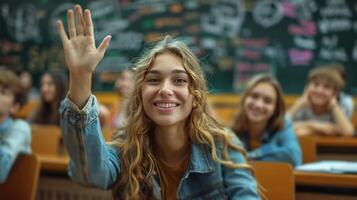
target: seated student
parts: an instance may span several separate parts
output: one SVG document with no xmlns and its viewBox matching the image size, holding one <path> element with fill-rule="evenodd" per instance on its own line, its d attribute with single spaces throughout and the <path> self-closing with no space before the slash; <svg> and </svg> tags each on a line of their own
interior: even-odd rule
<svg viewBox="0 0 357 200">
<path fill-rule="evenodd" d="M 117 94 L 118 98 L 118 102 L 117 102 L 112 110 L 111 117 L 111 127 L 114 128 L 119 128 L 125 125 L 126 121 L 125 106 L 127 104 L 126 99 L 130 92 L 133 86 L 134 74 L 130 69 L 124 69 L 124 70 L 120 72 L 119 76 L 115 82 L 115 90 Z"/>
<path fill-rule="evenodd" d="M 58 109 L 59 111 L 61 101 L 65 98 L 68 88 L 68 80 L 66 76 L 63 72 L 57 71 L 48 71 L 42 75 L 40 83 L 40 100 L 39 105 L 32 113 L 29 118 L 30 122 L 35 124 L 50 125 L 55 125 L 59 126 L 60 120 L 59 114 Z M 110 113 L 108 109 L 103 105 L 99 106 L 100 113 L 99 117 L 100 117 L 101 126 L 105 126 L 105 124 L 108 120 Z"/>
<path fill-rule="evenodd" d="M 345 84 L 342 78 L 337 71 L 327 67 L 319 67 L 311 70 L 308 76 L 308 82 L 304 92 L 303 96 L 296 101 L 293 106 L 289 109 L 289 113 L 294 122 L 294 128 L 297 135 L 308 135 L 312 134 L 325 135 L 340 135 L 353 136 L 353 127 L 351 122 L 347 116 L 343 111 L 344 110 L 338 102 L 338 94 Z"/>
<path fill-rule="evenodd" d="M 291 119 L 285 115 L 285 105 L 281 88 L 278 82 L 269 75 L 262 74 L 254 77 L 249 81 L 246 89 L 241 98 L 239 112 L 232 127 L 233 130 L 241 140 L 248 151 L 248 157 L 253 160 L 270 161 L 287 162 L 294 166 L 300 165 L 302 161 L 302 157 L 300 147 L 294 132 Z"/>
<path fill-rule="evenodd" d="M 75 9 L 78 23 L 73 22 L 75 17 L 72 10 L 68 10 L 69 38 L 66 33 L 61 21 L 57 23 L 65 53 L 67 65 L 70 72 L 70 84 L 68 96 L 63 102 L 61 108 L 61 126 L 65 144 L 70 155 L 69 174 L 74 180 L 88 186 L 96 186 L 102 188 L 112 188 L 114 197 L 122 199 L 259 199 L 256 182 L 250 171 L 250 166 L 245 163 L 244 150 L 238 143 L 238 139 L 226 129 L 215 122 L 207 113 L 205 109 L 207 90 L 204 77 L 197 58 L 183 42 L 175 41 L 168 37 L 158 43 L 149 51 L 140 58 L 135 66 L 135 78 L 133 92 L 129 97 L 128 106 L 128 122 L 123 131 L 110 145 L 104 143 L 100 133 L 96 98 L 91 93 L 91 77 L 93 72 L 103 56 L 109 44 L 110 36 L 105 37 L 99 48 L 95 48 L 92 22 L 89 10 L 85 11 L 83 16 L 81 7 L 77 5 Z"/>
<path fill-rule="evenodd" d="M 65 97 L 67 90 L 68 81 L 66 77 L 62 72 L 54 71 L 48 71 L 42 75 L 40 83 L 40 100 L 38 108 L 31 114 L 30 118 L 30 122 L 37 124 L 50 125 L 59 125 L 60 119 L 58 110 L 61 102 Z"/>
<path fill-rule="evenodd" d="M 23 71 L 22 73 L 21 71 L 20 78 L 22 86 L 24 89 L 27 95 L 27 99 L 30 100 L 38 101 L 40 96 L 39 92 L 35 86 L 34 88 L 32 77 L 30 73 L 26 71 Z"/>
<path fill-rule="evenodd" d="M 27 122 L 19 119 L 15 120 L 10 116 L 16 113 L 20 107 L 24 105 L 26 101 L 26 96 L 21 85 L 19 78 L 12 72 L 8 70 L 4 69 L 0 69 L 0 138 L 0 183 L 5 182 L 8 176 L 15 161 L 19 154 L 31 154 L 31 148 L 30 146 L 31 142 L 31 131 L 30 127 Z"/>
</svg>

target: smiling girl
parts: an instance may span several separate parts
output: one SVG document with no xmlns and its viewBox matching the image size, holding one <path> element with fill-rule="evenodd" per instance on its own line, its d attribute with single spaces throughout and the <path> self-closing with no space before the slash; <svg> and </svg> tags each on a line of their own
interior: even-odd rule
<svg viewBox="0 0 357 200">
<path fill-rule="evenodd" d="M 32 123 L 48 125 L 59 125 L 60 121 L 60 117 L 58 112 L 60 105 L 61 101 L 65 98 L 67 90 L 67 79 L 63 73 L 52 71 L 50 71 L 43 74 L 41 78 L 40 85 L 40 95 L 41 99 L 40 100 L 39 107 L 31 114 L 30 119 Z"/>
<path fill-rule="evenodd" d="M 294 166 L 301 164 L 301 151 L 293 129 L 292 122 L 285 114 L 285 105 L 281 88 L 277 81 L 269 75 L 262 74 L 254 77 L 250 80 L 244 93 L 241 98 L 239 112 L 232 128 L 233 130 L 241 140 L 248 151 L 248 158 L 253 160 L 270 161 L 287 162 Z"/>
<path fill-rule="evenodd" d="M 246 164 L 243 149 L 239 144 L 237 139 L 208 115 L 206 109 L 206 94 L 207 90 L 204 77 L 197 58 L 184 43 L 166 37 L 140 58 L 135 65 L 135 71 L 133 92 L 129 97 L 127 115 L 128 123 L 120 132 L 115 140 L 109 144 L 105 143 L 102 136 L 98 119 L 98 106 L 96 98 L 91 94 L 91 76 L 97 65 L 102 58 L 109 44 L 110 36 L 105 37 L 99 48 L 95 48 L 92 22 L 89 10 L 82 13 L 81 7 L 77 5 L 75 9 L 77 23 L 75 23 L 73 10 L 68 11 L 68 22 L 69 38 L 66 33 L 61 21 L 57 23 L 64 49 L 66 61 L 70 74 L 70 86 L 68 97 L 62 102 L 61 113 L 62 119 L 61 126 L 65 144 L 70 155 L 69 174 L 76 181 L 88 186 L 95 186 L 105 189 L 112 188 L 114 198 L 127 199 L 259 199 L 256 183 L 250 172 L 250 166 Z"/>
<path fill-rule="evenodd" d="M 294 127 L 297 135 L 309 135 L 313 134 L 322 135 L 340 135 L 353 136 L 353 127 L 351 122 L 346 114 L 343 110 L 347 110 L 342 108 L 337 99 L 339 93 L 345 84 L 342 78 L 335 69 L 324 67 L 319 67 L 310 71 L 308 78 L 308 82 L 302 97 L 296 101 L 294 105 L 288 110 L 294 121 Z"/>
</svg>

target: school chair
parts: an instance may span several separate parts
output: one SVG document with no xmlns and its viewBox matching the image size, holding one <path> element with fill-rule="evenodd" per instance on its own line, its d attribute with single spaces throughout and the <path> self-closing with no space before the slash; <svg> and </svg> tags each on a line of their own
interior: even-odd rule
<svg viewBox="0 0 357 200">
<path fill-rule="evenodd" d="M 56 155 L 60 153 L 61 143 L 61 132 L 60 127 L 53 125 L 39 125 L 35 124 L 31 126 L 32 130 L 32 141 L 31 148 L 32 146 L 32 151 L 37 154 L 56 154 Z"/>
<path fill-rule="evenodd" d="M 113 128 L 102 128 L 102 134 L 106 142 L 107 141 L 111 141 L 114 134 L 116 134 L 117 129 Z"/>
<path fill-rule="evenodd" d="M 258 182 L 263 188 L 263 193 L 268 200 L 284 199 L 285 200 L 295 200 L 295 185 L 294 172 L 292 166 L 286 163 L 278 162 L 269 162 L 251 161 L 249 164 L 253 167 L 255 176 Z"/>
<path fill-rule="evenodd" d="M 16 113 L 15 113 L 14 117 L 17 118 L 27 119 L 33 111 L 38 106 L 39 102 L 38 100 L 30 100 Z"/>
<path fill-rule="evenodd" d="M 317 146 L 314 137 L 310 136 L 299 136 L 298 138 L 302 153 L 303 159 L 302 157 L 303 163 L 303 164 L 313 162 L 315 162 L 317 158 Z"/>
<path fill-rule="evenodd" d="M 35 200 L 40 171 L 40 162 L 34 153 L 31 155 L 20 155 L 15 162 L 13 167 L 5 183 L 0 184 L 0 199 L 19 200 Z"/>
</svg>

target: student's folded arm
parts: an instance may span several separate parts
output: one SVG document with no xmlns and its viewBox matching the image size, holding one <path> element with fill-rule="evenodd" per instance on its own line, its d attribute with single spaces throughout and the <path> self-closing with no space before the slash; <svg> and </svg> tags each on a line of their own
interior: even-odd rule
<svg viewBox="0 0 357 200">
<path fill-rule="evenodd" d="M 293 127 L 296 135 L 299 136 L 315 134 L 316 132 L 316 130 L 313 125 L 314 123 L 314 122 L 310 120 L 306 120 L 304 121 L 297 121 L 293 123 Z"/>
<path fill-rule="evenodd" d="M 86 186 L 98 187 L 103 189 L 107 189 L 115 183 L 120 171 L 120 163 L 119 155 L 115 148 L 106 144 L 103 138 L 98 115 L 98 104 L 96 99 L 92 94 L 83 109 L 79 110 L 68 97 L 62 102 L 60 110 L 61 116 L 61 127 L 64 143 L 70 156 L 69 170 L 69 174 L 72 179 Z"/>
<path fill-rule="evenodd" d="M 353 135 L 354 129 L 351 121 L 348 117 L 343 111 L 339 104 L 334 104 L 336 105 L 332 106 L 331 110 L 334 117 L 337 125 L 341 131 L 342 135 L 351 136 Z"/>
<path fill-rule="evenodd" d="M 338 125 L 331 122 L 327 122 L 315 121 L 310 123 L 312 124 L 310 125 L 315 133 L 323 135 L 331 136 L 332 135 L 339 135 L 341 134 L 341 130 L 339 126 Z"/>
<path fill-rule="evenodd" d="M 258 193 L 257 184 L 255 179 L 252 175 L 251 170 L 242 168 L 234 169 L 222 165 L 223 176 L 224 178 L 224 182 L 230 195 L 230 199 L 236 200 L 237 199 L 253 200 L 260 199 L 260 197 Z M 244 156 L 239 152 L 230 148 L 229 153 L 230 159 L 232 159 L 235 163 L 244 164 L 246 163 Z M 234 139 L 234 143 L 241 145 L 237 138 L 233 135 Z"/>
<path fill-rule="evenodd" d="M 31 141 L 31 131 L 30 126 L 26 122 L 21 120 L 17 120 L 9 131 L 10 134 L 2 140 L 1 139 L 0 146 L 0 183 L 1 183 L 5 182 L 10 172 L 12 167 L 16 160 L 19 154 L 25 149 L 29 149 L 29 148 Z"/>
<path fill-rule="evenodd" d="M 293 166 L 299 166 L 302 162 L 302 155 L 300 147 L 294 131 L 292 123 L 290 119 L 286 119 L 285 127 L 280 131 L 275 134 L 274 139 L 270 142 L 264 145 L 259 148 L 249 152 L 248 157 L 253 160 L 269 161 L 284 162 L 290 163 Z"/>
<path fill-rule="evenodd" d="M 299 135 L 339 135 L 341 134 L 341 130 L 338 126 L 338 125 L 331 122 L 327 122 L 312 120 L 308 120 L 304 121 L 294 122 L 294 128 L 298 136 Z M 305 133 L 300 133 L 303 131 Z"/>
</svg>

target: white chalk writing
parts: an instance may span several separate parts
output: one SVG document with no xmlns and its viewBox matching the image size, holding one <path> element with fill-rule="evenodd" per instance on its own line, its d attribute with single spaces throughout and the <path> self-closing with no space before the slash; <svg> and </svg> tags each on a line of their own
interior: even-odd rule
<svg viewBox="0 0 357 200">
<path fill-rule="evenodd" d="M 225 0 L 216 4 L 212 4 L 210 12 L 207 14 L 203 14 L 201 18 L 201 26 L 203 31 L 209 33 L 217 35 L 232 37 L 237 36 L 239 32 L 245 17 L 244 6 L 244 0 Z"/>
<path fill-rule="evenodd" d="M 278 23 L 282 20 L 283 16 L 283 11 L 279 4 L 279 2 L 272 0 L 264 0 L 262 1 L 256 1 L 257 5 L 254 7 L 253 12 L 253 17 L 257 24 L 258 24 L 264 27 L 270 27 Z"/>
</svg>

